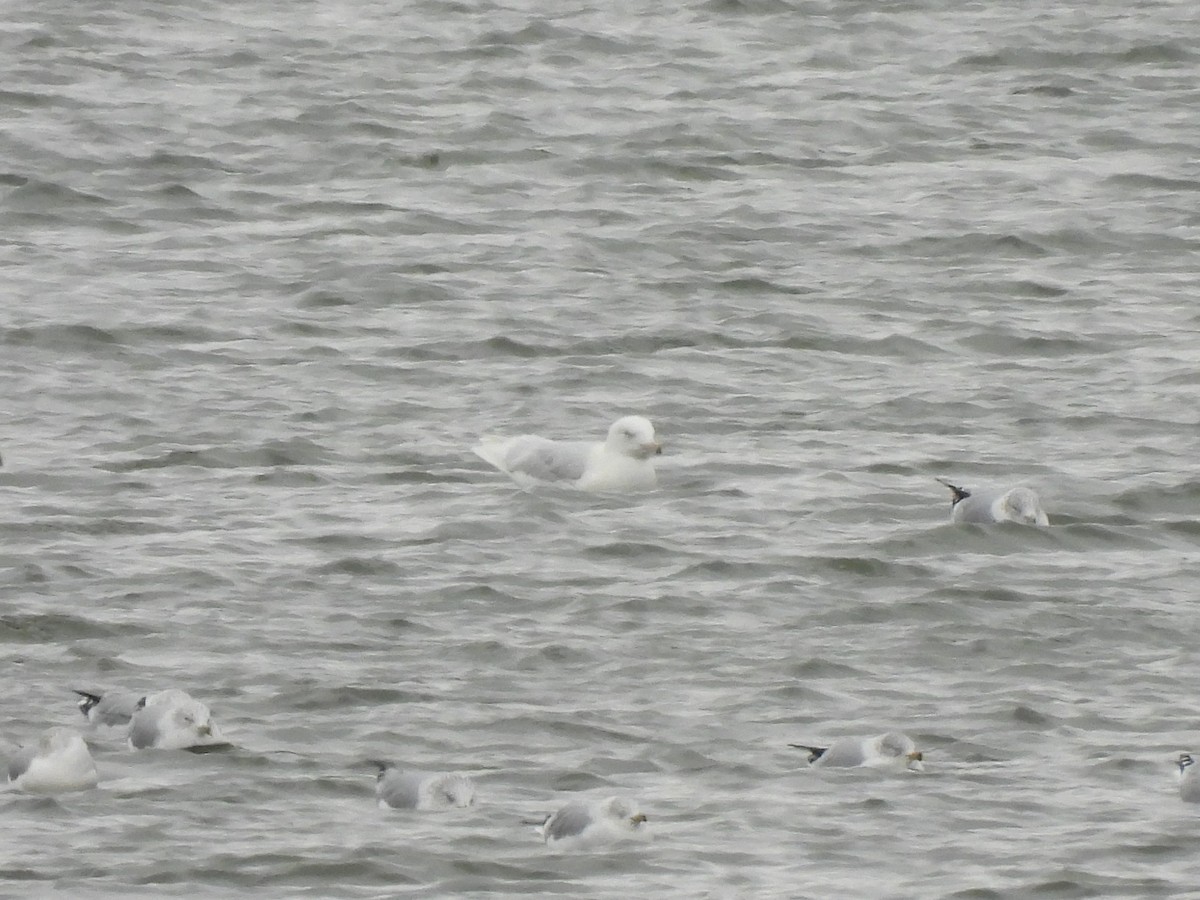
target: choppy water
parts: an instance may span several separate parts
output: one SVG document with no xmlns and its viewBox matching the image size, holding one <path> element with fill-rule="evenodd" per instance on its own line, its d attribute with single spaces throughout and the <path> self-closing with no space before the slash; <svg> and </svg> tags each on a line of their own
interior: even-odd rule
<svg viewBox="0 0 1200 900">
<path fill-rule="evenodd" d="M 0 799 L 0 891 L 5 896 L 253 896 L 1164 897 L 1196 895 L 1196 818 L 1175 793 L 1171 753 L 1196 746 L 1198 508 L 1200 7 L 1194 3 L 717 2 L 654 4 L 335 3 L 6 3 L 0 34 L 0 263 L 3 267 L 0 561 L 1 750 L 56 724 L 80 724 L 71 687 L 184 688 L 209 703 L 240 749 L 226 754 L 133 754 L 98 736 L 101 789 L 56 800 Z M 482 431 L 598 434 L 626 411 L 651 416 L 666 446 L 658 492 L 630 499 L 518 490 L 468 452 Z M 579 794 L 637 796 L 657 834 L 646 847 L 592 855 L 551 854 L 521 821 Z M 481 801 L 469 811 L 421 816 L 377 811 L 366 757 L 472 772 Z M 928 751 L 924 776 L 809 772 L 786 743 L 905 729 Z M 1044 495 L 1053 528 L 951 528 L 940 474 L 971 484 L 1031 483 Z"/>
</svg>

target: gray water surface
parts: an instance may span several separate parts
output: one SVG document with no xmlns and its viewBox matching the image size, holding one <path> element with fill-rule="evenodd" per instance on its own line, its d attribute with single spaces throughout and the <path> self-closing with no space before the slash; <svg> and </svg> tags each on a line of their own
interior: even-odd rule
<svg viewBox="0 0 1200 900">
<path fill-rule="evenodd" d="M 0 894 L 6 897 L 452 897 L 456 896 L 998 898 L 1197 896 L 1196 812 L 1179 802 L 1171 756 L 1200 746 L 1197 706 L 1200 205 L 1200 4 L 705 1 L 655 4 L 395 2 L 14 3 L 0 24 L 0 411 L 0 754 L 56 724 L 84 725 L 70 689 L 186 690 L 208 704 L 237 749 L 223 754 L 131 753 L 116 734 L 93 734 L 100 789 L 50 800 L 0 794 Z M 519 489 L 469 452 L 483 432 L 597 438 L 622 413 L 651 417 L 665 446 L 657 492 L 631 498 Z M 652 843 L 597 853 L 553 853 L 526 824 L 576 796 L 634 796 L 655 830 Z M 471 774 L 480 799 L 469 809 L 420 815 L 376 809 L 370 758 Z M 810 770 L 788 745 L 893 730 L 908 731 L 926 752 L 924 775 Z M 969 486 L 1028 484 L 1041 492 L 1052 527 L 954 527 L 938 475 Z"/>
</svg>

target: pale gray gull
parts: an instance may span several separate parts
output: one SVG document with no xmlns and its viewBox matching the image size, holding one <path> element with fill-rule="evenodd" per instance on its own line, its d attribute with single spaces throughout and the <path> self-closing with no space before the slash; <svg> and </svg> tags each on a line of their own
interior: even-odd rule
<svg viewBox="0 0 1200 900">
<path fill-rule="evenodd" d="M 867 738 L 851 738 L 839 739 L 828 747 L 818 747 L 801 744 L 790 744 L 791 747 L 808 751 L 808 762 L 814 767 L 836 768 L 847 767 L 861 767 L 923 770 L 923 753 L 918 750 L 913 740 L 903 733 L 890 732 Z"/>
<path fill-rule="evenodd" d="M 534 435 L 511 437 L 484 437 L 473 450 L 481 458 L 525 486 L 541 482 L 569 483 L 586 491 L 628 492 L 652 489 L 657 483 L 653 457 L 662 451 L 651 422 L 643 416 L 622 417 L 610 427 L 604 442 L 557 441 Z"/>
<path fill-rule="evenodd" d="M 228 746 L 227 740 L 213 721 L 208 707 L 181 690 L 171 689 L 150 695 L 140 701 L 129 725 L 129 743 L 133 749 L 193 750 Z"/>
<path fill-rule="evenodd" d="M 391 808 L 423 810 L 471 806 L 475 801 L 475 790 L 473 782 L 467 776 L 451 773 L 430 773 L 414 771 L 402 771 L 389 762 L 370 760 L 370 764 L 378 768 L 376 791 L 379 808 Z"/>
<path fill-rule="evenodd" d="M 91 725 L 99 726 L 122 727 L 128 725 L 143 695 L 124 691 L 108 691 L 101 693 L 95 693 L 74 689 L 74 693 L 82 697 L 77 706 Z"/>
<path fill-rule="evenodd" d="M 80 734 L 73 729 L 64 727 L 54 727 L 43 733 L 34 746 L 23 748 L 9 761 L 8 778 L 13 788 L 26 792 L 49 794 L 83 790 L 95 787 L 98 782 L 97 770 L 86 743 Z"/>
<path fill-rule="evenodd" d="M 944 479 L 936 478 L 952 492 L 951 511 L 951 521 L 957 523 L 972 523 L 979 524 L 1013 522 L 1029 525 L 1047 526 L 1049 521 L 1036 492 L 1027 487 L 1016 487 L 1006 490 L 967 490 Z"/>
<path fill-rule="evenodd" d="M 574 800 L 548 816 L 538 825 L 537 830 L 547 844 L 584 845 L 608 844 L 616 841 L 644 839 L 649 836 L 646 816 L 641 813 L 634 802 L 620 797 L 609 797 L 598 801 Z"/>
<path fill-rule="evenodd" d="M 1176 762 L 1179 770 L 1180 790 L 1181 799 L 1186 802 L 1200 802 L 1200 775 L 1194 767 L 1195 761 L 1191 754 L 1185 752 L 1180 754 Z"/>
</svg>

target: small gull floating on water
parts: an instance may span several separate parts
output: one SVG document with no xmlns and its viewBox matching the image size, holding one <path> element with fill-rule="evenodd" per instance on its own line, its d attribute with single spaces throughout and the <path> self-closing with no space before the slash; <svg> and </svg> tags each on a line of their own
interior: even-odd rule
<svg viewBox="0 0 1200 900">
<path fill-rule="evenodd" d="M 547 844 L 594 845 L 648 837 L 647 818 L 632 801 L 616 796 L 597 801 L 574 800 L 547 817 L 535 828 Z"/>
<path fill-rule="evenodd" d="M 840 739 L 827 747 L 818 747 L 802 744 L 790 744 L 791 747 L 808 751 L 808 761 L 812 767 L 836 768 L 857 767 L 908 769 L 923 771 L 923 753 L 917 749 L 914 741 L 904 733 L 891 732 L 867 738 Z"/>
<path fill-rule="evenodd" d="M 144 697 L 138 703 L 129 725 L 129 743 L 133 749 L 193 750 L 229 746 L 228 742 L 213 721 L 208 707 L 181 690 L 169 689 Z"/>
<path fill-rule="evenodd" d="M 402 771 L 387 761 L 370 760 L 370 764 L 378 768 L 376 791 L 380 808 L 414 809 L 421 810 L 471 806 L 475 801 L 475 787 L 470 778 L 461 774 Z"/>
<path fill-rule="evenodd" d="M 42 734 L 36 745 L 22 749 L 9 761 L 8 778 L 14 789 L 32 793 L 51 794 L 83 790 L 95 787 L 98 782 L 97 770 L 86 743 L 75 729 L 55 726 Z"/>
<path fill-rule="evenodd" d="M 653 457 L 662 452 L 652 424 L 644 417 L 635 415 L 621 418 L 611 425 L 604 442 L 557 441 L 534 435 L 511 437 L 483 437 L 473 451 L 484 460 L 523 485 L 548 482 L 569 483 L 583 490 L 625 492 L 653 489 L 657 483 Z"/>
<path fill-rule="evenodd" d="M 1175 761 L 1179 771 L 1179 783 L 1181 799 L 1186 802 L 1200 802 L 1200 775 L 1194 767 L 1196 761 L 1190 753 L 1182 752 Z"/>
<path fill-rule="evenodd" d="M 957 523 L 973 523 L 977 524 L 1011 522 L 1029 525 L 1048 526 L 1049 521 L 1036 492 L 1027 487 L 1016 487 L 1006 490 L 993 490 L 971 491 L 953 484 L 945 479 L 937 478 L 938 482 L 949 488 L 952 493 L 951 510 L 951 521 Z"/>
</svg>

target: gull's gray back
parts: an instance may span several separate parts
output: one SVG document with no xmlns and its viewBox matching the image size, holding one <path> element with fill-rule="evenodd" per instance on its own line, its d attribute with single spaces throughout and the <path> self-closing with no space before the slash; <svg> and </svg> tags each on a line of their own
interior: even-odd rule
<svg viewBox="0 0 1200 900">
<path fill-rule="evenodd" d="M 421 795 L 421 785 L 427 774 L 414 772 L 402 772 L 389 767 L 381 774 L 377 786 L 378 796 L 388 805 L 395 808 L 414 809 L 419 806 Z"/>
<path fill-rule="evenodd" d="M 136 710 L 136 706 L 140 699 L 138 695 L 126 694 L 118 692 L 104 695 L 94 709 L 92 720 L 100 724 L 108 726 L 120 726 L 128 723 Z"/>
<path fill-rule="evenodd" d="M 36 754 L 36 749 L 32 747 L 25 747 L 18 750 L 14 756 L 10 759 L 8 766 L 8 777 L 10 781 L 15 781 L 28 770 L 33 759 Z"/>
<path fill-rule="evenodd" d="M 555 441 L 535 436 L 523 436 L 512 440 L 504 453 L 504 458 L 508 471 L 521 473 L 540 480 L 549 481 L 577 481 L 584 475 L 589 456 L 594 445 L 586 442 L 569 442 Z"/>
<path fill-rule="evenodd" d="M 92 723 L 107 726 L 121 726 L 128 723 L 136 710 L 137 704 L 141 698 L 139 695 L 121 691 L 111 691 L 101 694 L 87 694 L 81 691 L 75 691 L 84 698 L 98 696 L 99 700 L 92 704 L 87 700 L 80 706 L 84 714 Z"/>
<path fill-rule="evenodd" d="M 1194 776 L 1185 779 L 1181 785 L 1181 798 L 1187 802 L 1191 802 L 1200 803 L 1200 778 Z"/>
<path fill-rule="evenodd" d="M 585 803 L 576 801 L 568 804 L 552 815 L 545 825 L 544 833 L 547 840 L 556 840 L 576 836 L 583 833 L 592 821 L 591 811 Z"/>
<path fill-rule="evenodd" d="M 970 496 L 964 498 L 954 505 L 952 511 L 952 519 L 956 522 L 981 524 L 992 523 L 996 521 L 992 511 L 993 505 L 1001 496 L 1002 492 L 985 489 L 971 492 Z"/>
<path fill-rule="evenodd" d="M 862 745 L 858 739 L 842 739 L 835 742 L 812 764 L 829 767 L 851 767 L 861 765 L 864 760 Z"/>
<path fill-rule="evenodd" d="M 130 722 L 129 740 L 134 749 L 144 749 L 152 747 L 159 738 L 161 731 L 160 723 L 167 710 L 160 707 L 145 707 L 137 710 Z"/>
<path fill-rule="evenodd" d="M 1191 764 L 1183 771 L 1180 786 L 1180 795 L 1183 801 L 1200 803 L 1200 775 L 1195 770 L 1197 765 Z"/>
</svg>

